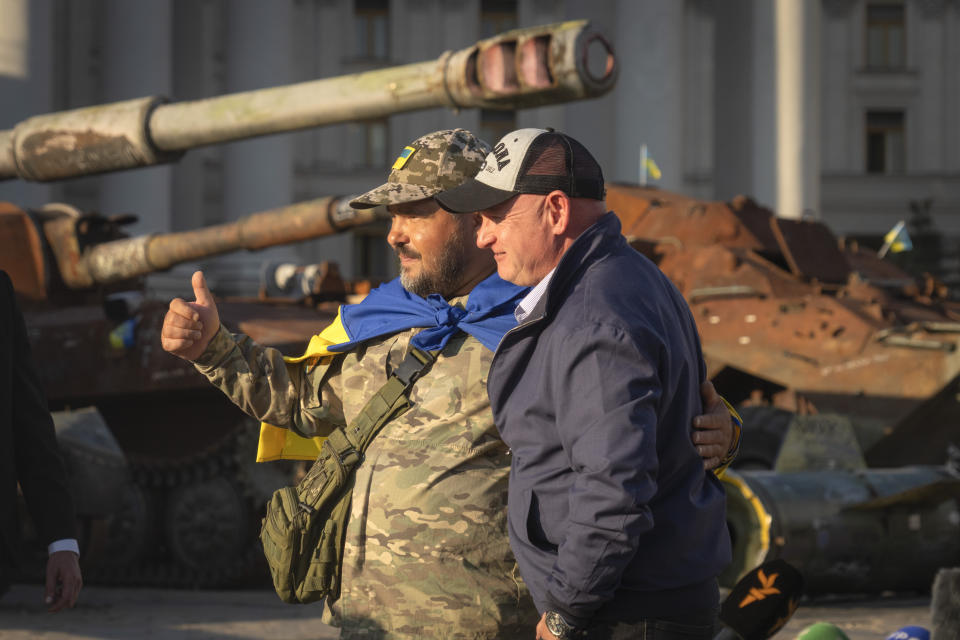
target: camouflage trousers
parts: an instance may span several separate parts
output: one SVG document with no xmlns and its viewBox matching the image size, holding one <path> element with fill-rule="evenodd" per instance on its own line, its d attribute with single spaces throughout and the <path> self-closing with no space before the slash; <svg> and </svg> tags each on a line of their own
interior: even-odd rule
<svg viewBox="0 0 960 640">
<path fill-rule="evenodd" d="M 484 574 L 477 580 L 475 596 L 470 602 L 460 601 L 442 593 L 442 580 L 432 584 L 424 580 L 403 583 L 350 585 L 338 601 L 326 607 L 323 618 L 326 623 L 341 629 L 341 640 L 419 639 L 428 640 L 531 640 L 540 617 L 522 581 L 517 579 L 517 597 L 505 602 L 495 602 L 490 597 L 491 593 L 503 592 L 502 586 L 498 589 L 482 583 L 498 581 L 494 574 Z M 477 571 L 471 571 L 470 575 L 476 577 Z"/>
</svg>

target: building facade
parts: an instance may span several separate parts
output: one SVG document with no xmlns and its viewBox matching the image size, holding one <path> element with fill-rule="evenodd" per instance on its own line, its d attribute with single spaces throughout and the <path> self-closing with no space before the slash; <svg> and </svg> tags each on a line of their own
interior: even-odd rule
<svg viewBox="0 0 960 640">
<path fill-rule="evenodd" d="M 554 126 L 585 142 L 598 156 L 609 180 L 637 182 L 643 144 L 663 172 L 658 185 L 702 198 L 728 199 L 742 192 L 786 216 L 818 216 L 840 234 L 874 238 L 921 209 L 943 238 L 960 238 L 960 0 L 352 0 L 0 0 L 0 129 L 10 128 L 29 115 L 149 95 L 188 100 L 431 59 L 509 28 L 587 17 L 611 36 L 622 68 L 617 87 L 602 99 L 516 112 L 431 110 L 191 150 L 176 164 L 46 184 L 0 182 L 0 198 L 27 208 L 58 201 L 106 214 L 137 213 L 131 234 L 183 230 L 239 219 L 247 214 L 318 196 L 356 194 L 382 182 L 400 148 L 420 134 L 442 127 L 467 127 L 492 141 L 516 126 Z M 381 228 L 260 252 L 226 256 L 150 278 L 158 294 L 182 293 L 194 266 L 205 267 L 216 290 L 225 293 L 254 293 L 263 262 L 336 260 L 347 277 L 390 278 L 396 269 Z"/>
</svg>

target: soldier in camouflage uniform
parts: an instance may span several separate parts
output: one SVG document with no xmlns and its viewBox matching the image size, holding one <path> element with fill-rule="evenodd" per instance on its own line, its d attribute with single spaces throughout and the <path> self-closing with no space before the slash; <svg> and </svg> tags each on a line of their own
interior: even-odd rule
<svg viewBox="0 0 960 640">
<path fill-rule="evenodd" d="M 386 425 L 372 441 L 358 470 L 346 536 L 340 599 L 330 604 L 324 620 L 341 628 L 341 638 L 526 638 L 539 616 L 518 573 L 505 531 L 509 452 L 495 429 L 486 393 L 486 377 L 493 353 L 470 335 L 458 331 L 444 347 L 430 371 L 411 388 L 411 409 Z M 165 349 L 189 360 L 244 411 L 262 421 L 289 428 L 306 437 L 322 435 L 350 421 L 403 358 L 418 328 L 370 340 L 354 350 L 316 363 L 286 364 L 280 353 L 220 327 L 215 305 L 201 274 L 194 274 L 195 303 L 173 300 L 161 333 Z M 431 197 L 475 175 L 490 148 L 467 131 L 459 129 L 425 135 L 404 149 L 387 182 L 350 203 L 356 207 L 388 204 L 394 219 L 388 239 L 401 259 L 401 283 L 408 291 L 423 296 L 440 292 L 451 305 L 463 306 L 472 287 L 496 271 L 490 252 L 476 248 L 473 216 L 453 216 L 440 209 Z M 725 433 L 705 453 L 725 452 L 730 441 Z M 712 414 L 713 426 L 730 426 L 725 411 Z"/>
</svg>

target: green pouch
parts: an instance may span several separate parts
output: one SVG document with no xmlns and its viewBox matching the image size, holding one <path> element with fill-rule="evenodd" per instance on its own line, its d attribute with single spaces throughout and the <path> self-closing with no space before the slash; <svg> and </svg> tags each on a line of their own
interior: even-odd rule
<svg viewBox="0 0 960 640">
<path fill-rule="evenodd" d="M 408 355 L 380 390 L 369 400 L 355 420 L 345 429 L 335 429 L 324 442 L 320 454 L 307 474 L 296 487 L 285 487 L 275 492 L 268 503 L 260 534 L 264 552 L 278 596 L 287 603 L 307 603 L 326 598 L 333 602 L 339 597 L 344 539 L 355 478 L 354 471 L 363 458 L 363 452 L 381 427 L 407 410 L 410 406 L 407 393 L 414 382 L 434 361 L 435 355 L 412 348 Z"/>
</svg>

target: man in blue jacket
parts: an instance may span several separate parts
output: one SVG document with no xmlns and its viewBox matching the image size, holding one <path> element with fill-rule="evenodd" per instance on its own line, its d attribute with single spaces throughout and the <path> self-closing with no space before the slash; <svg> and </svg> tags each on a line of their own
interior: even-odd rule
<svg viewBox="0 0 960 640">
<path fill-rule="evenodd" d="M 617 216 L 605 210 L 602 169 L 578 141 L 552 130 L 522 129 L 502 137 L 475 178 L 436 197 L 450 211 L 464 213 L 479 210 L 483 218 L 477 245 L 492 249 L 501 278 L 533 289 L 517 308 L 518 325 L 504 336 L 491 365 L 487 387 L 497 426 L 512 451 L 508 512 L 510 543 L 541 615 L 536 638 L 711 638 L 718 601 L 717 575 L 731 559 L 723 491 L 714 474 L 706 472 L 689 435 L 691 420 L 702 411 L 699 388 L 706 375 L 697 331 L 686 301 L 654 264 L 626 244 Z"/>
</svg>

